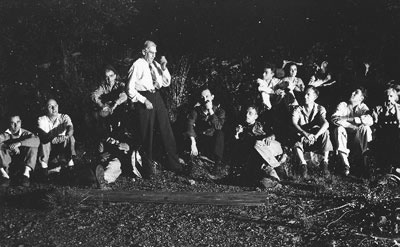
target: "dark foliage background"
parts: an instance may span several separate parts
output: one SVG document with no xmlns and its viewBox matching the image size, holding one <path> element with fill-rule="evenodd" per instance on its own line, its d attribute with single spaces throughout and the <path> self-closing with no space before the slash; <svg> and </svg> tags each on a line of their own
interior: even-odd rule
<svg viewBox="0 0 400 247">
<path fill-rule="evenodd" d="M 399 43 L 400 3 L 396 0 L 338 0 L 334 1 L 308 0 L 297 1 L 289 0 L 278 1 L 268 0 L 136 0 L 39 0 L 35 1 L 15 0 L 3 0 L 0 4 L 0 115 L 3 120 L 8 112 L 17 111 L 23 116 L 25 128 L 33 128 L 45 102 L 51 96 L 59 100 L 60 110 L 73 116 L 79 135 L 83 135 L 89 127 L 85 120 L 90 109 L 89 95 L 102 79 L 104 65 L 110 63 L 117 67 L 122 77 L 126 77 L 128 69 L 146 39 L 153 39 L 159 46 L 159 54 L 167 55 L 174 78 L 173 85 L 164 92 L 171 111 L 171 120 L 176 121 L 180 107 L 193 103 L 192 96 L 201 85 L 208 83 L 215 91 L 219 100 L 233 117 L 241 107 L 258 96 L 253 88 L 255 79 L 261 75 L 261 65 L 268 60 L 280 66 L 283 59 L 302 61 L 305 65 L 300 72 L 300 77 L 307 82 L 311 72 L 311 65 L 327 58 L 340 84 L 337 100 L 344 98 L 348 85 L 358 80 L 359 67 L 365 61 L 373 64 L 375 83 L 382 84 L 392 79 L 398 80 L 400 47 Z"/>
</svg>

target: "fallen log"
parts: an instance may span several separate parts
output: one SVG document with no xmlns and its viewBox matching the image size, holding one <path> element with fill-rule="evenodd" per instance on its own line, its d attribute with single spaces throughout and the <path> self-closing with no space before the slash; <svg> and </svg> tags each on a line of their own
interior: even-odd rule
<svg viewBox="0 0 400 247">
<path fill-rule="evenodd" d="M 267 201 L 269 195 L 264 192 L 224 192 L 220 193 L 216 192 L 166 192 L 142 191 L 120 191 L 110 190 L 106 191 L 102 190 L 81 190 L 81 192 L 88 195 L 88 200 L 94 201 L 113 202 L 145 203 L 158 203 L 162 204 L 166 203 L 177 204 L 187 204 L 210 205 L 248 206 L 263 206 Z"/>
</svg>

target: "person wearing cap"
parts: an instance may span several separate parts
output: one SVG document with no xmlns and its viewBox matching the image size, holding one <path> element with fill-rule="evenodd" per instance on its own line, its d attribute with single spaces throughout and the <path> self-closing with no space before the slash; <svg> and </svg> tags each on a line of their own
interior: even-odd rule
<svg viewBox="0 0 400 247">
<path fill-rule="evenodd" d="M 138 119 L 138 129 L 143 147 L 143 150 L 148 161 L 143 165 L 151 166 L 153 155 L 154 127 L 158 127 L 161 135 L 161 142 L 167 157 L 168 164 L 167 168 L 178 173 L 182 171 L 182 167 L 177 154 L 176 141 L 171 126 L 167 109 L 159 92 L 162 87 L 168 87 L 171 83 L 171 76 L 167 66 L 167 62 L 166 57 L 162 56 L 159 63 L 155 61 L 157 50 L 157 45 L 152 41 L 147 40 L 144 44 L 142 51 L 142 56 L 134 62 L 129 70 L 129 79 L 127 87 L 127 94 L 130 100 L 135 103 L 136 114 Z M 149 166 L 148 173 L 151 176 L 153 172 Z"/>
</svg>

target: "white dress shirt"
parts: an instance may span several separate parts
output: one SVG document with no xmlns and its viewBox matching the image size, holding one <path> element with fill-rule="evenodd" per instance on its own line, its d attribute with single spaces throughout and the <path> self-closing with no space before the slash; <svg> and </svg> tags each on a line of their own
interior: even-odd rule
<svg viewBox="0 0 400 247">
<path fill-rule="evenodd" d="M 138 102 L 144 103 L 146 99 L 143 95 L 140 94 L 140 91 L 152 91 L 156 89 L 163 87 L 168 87 L 171 82 L 171 76 L 168 69 L 162 70 L 161 65 L 155 61 L 150 65 L 144 58 L 138 58 L 133 64 L 129 70 L 128 95 L 128 97 L 134 102 L 140 101 Z"/>
</svg>

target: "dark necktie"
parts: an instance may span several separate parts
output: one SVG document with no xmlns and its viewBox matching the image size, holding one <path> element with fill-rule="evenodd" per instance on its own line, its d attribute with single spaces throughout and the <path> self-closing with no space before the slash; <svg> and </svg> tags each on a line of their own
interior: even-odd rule
<svg viewBox="0 0 400 247">
<path fill-rule="evenodd" d="M 155 73 L 155 69 L 152 69 L 154 68 L 150 65 L 152 64 L 149 64 L 149 67 L 151 74 L 154 88 L 156 89 L 158 88 L 157 85 L 157 78 Z"/>
</svg>

